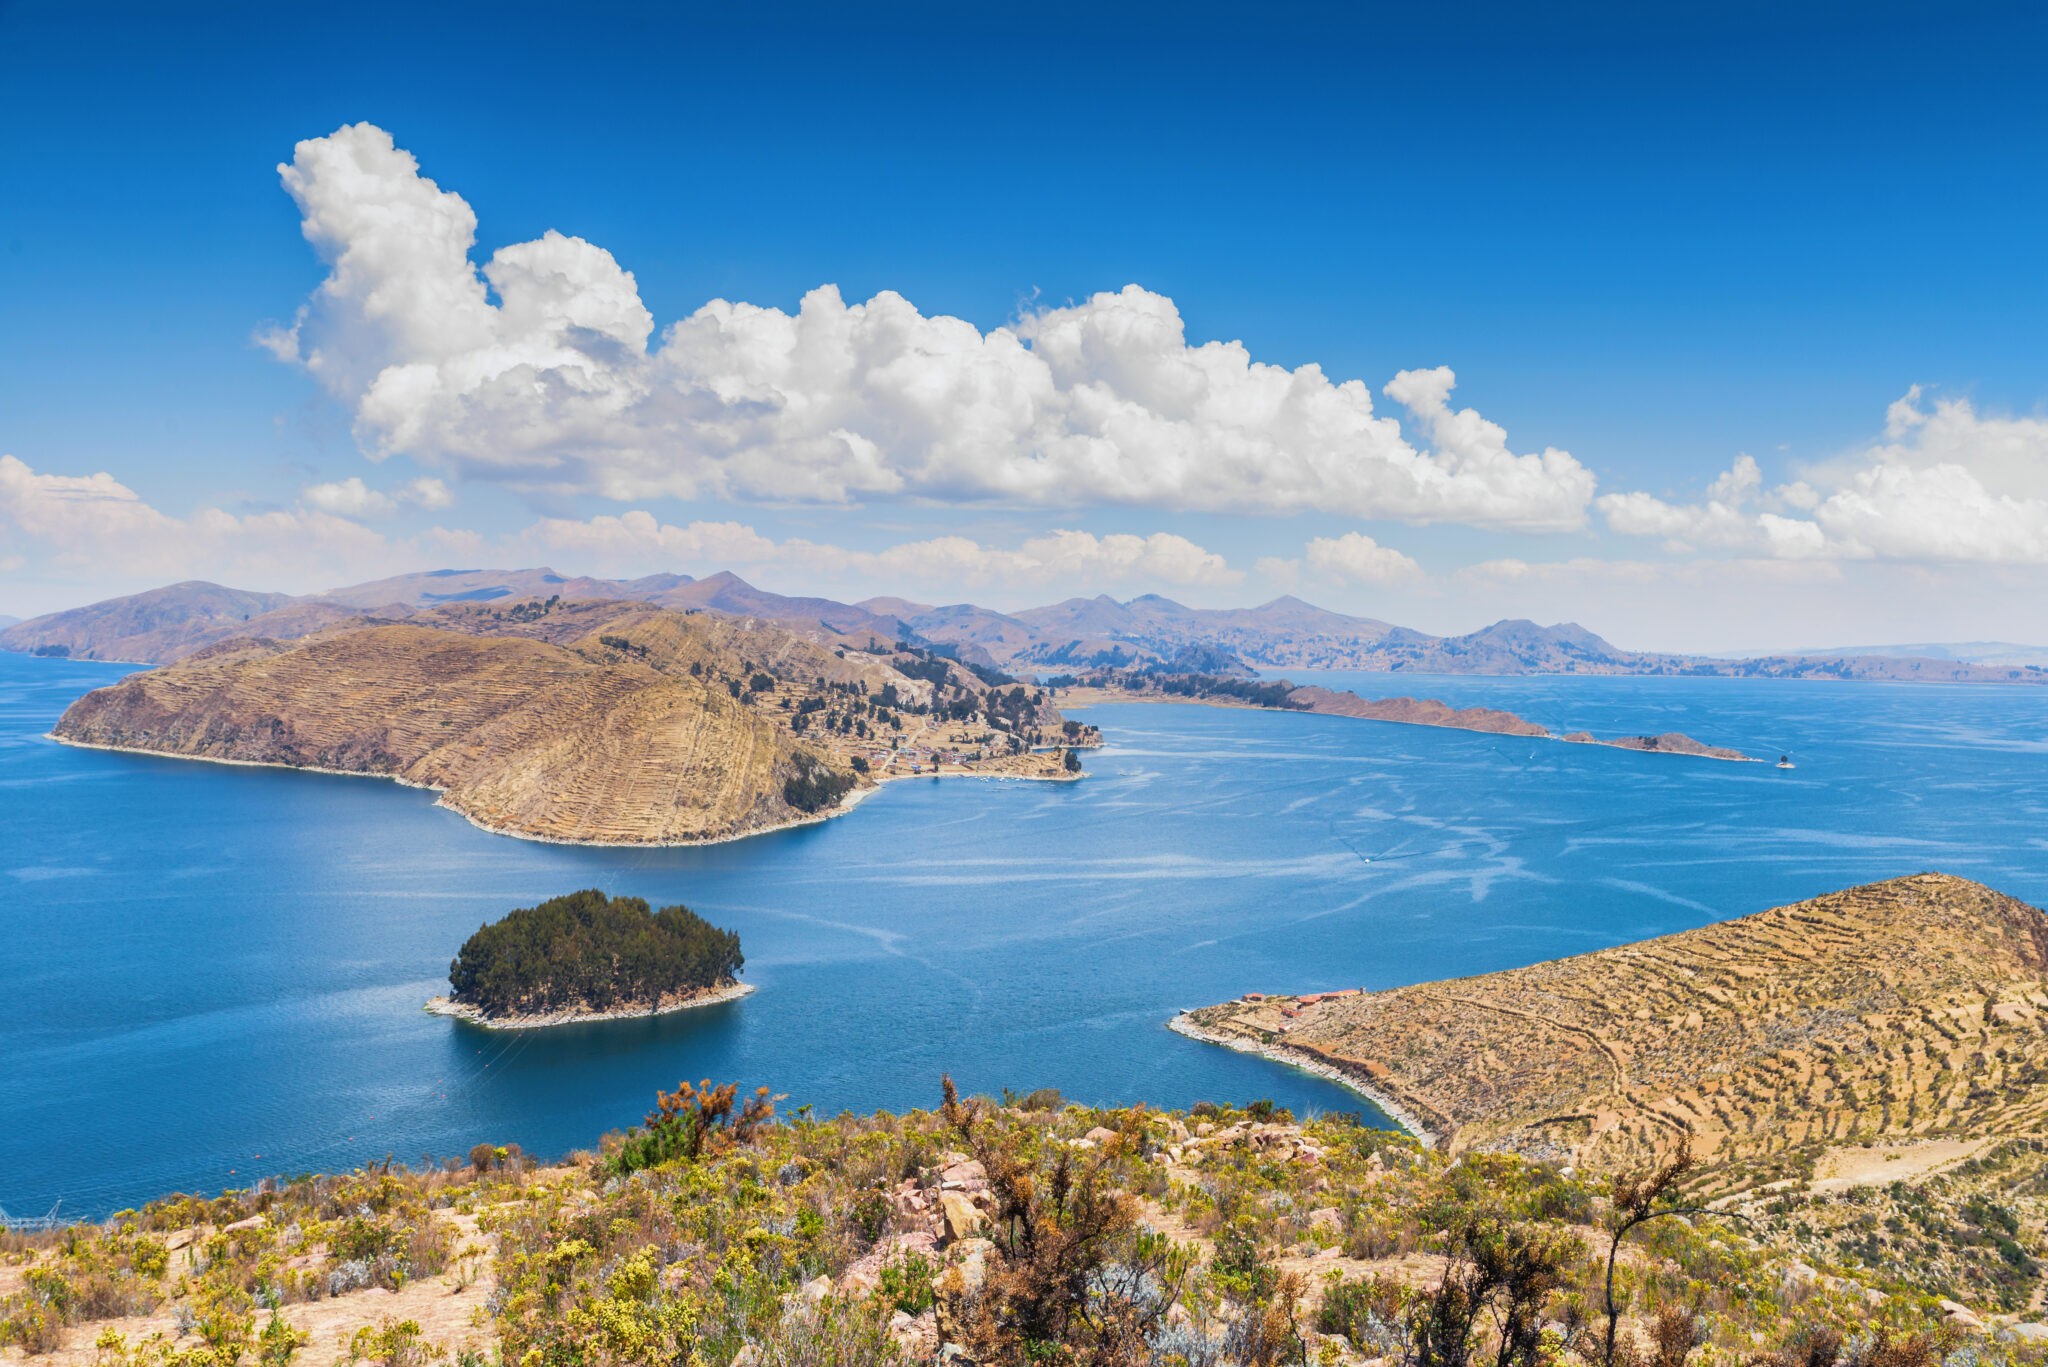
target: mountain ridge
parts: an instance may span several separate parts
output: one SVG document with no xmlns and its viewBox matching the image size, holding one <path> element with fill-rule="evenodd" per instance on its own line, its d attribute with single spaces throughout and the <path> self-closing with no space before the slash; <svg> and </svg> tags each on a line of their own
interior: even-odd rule
<svg viewBox="0 0 2048 1367">
<path fill-rule="evenodd" d="M 152 664 L 172 663 L 218 642 L 252 634 L 291 640 L 362 611 L 395 618 L 449 603 L 556 599 L 642 601 L 665 608 L 771 621 L 822 642 L 848 636 L 864 642 L 903 640 L 949 648 L 966 664 L 1043 674 L 1095 669 L 1190 669 L 1212 672 L 1307 669 L 1507 675 L 1560 673 L 2048 684 L 2048 669 L 2016 659 L 1996 664 L 1929 656 L 1829 653 L 1768 655 L 1741 659 L 1625 650 L 1578 623 L 1504 619 L 1459 636 L 1444 636 L 1328 610 L 1287 594 L 1250 608 L 1198 609 L 1152 593 L 1121 602 L 1105 594 L 1006 613 L 965 602 L 936 606 L 886 596 L 852 603 L 763 591 L 728 570 L 700 578 L 664 573 L 624 581 L 562 576 L 547 568 L 426 571 L 300 596 L 259 593 L 192 580 L 0 627 L 0 649 Z"/>
</svg>

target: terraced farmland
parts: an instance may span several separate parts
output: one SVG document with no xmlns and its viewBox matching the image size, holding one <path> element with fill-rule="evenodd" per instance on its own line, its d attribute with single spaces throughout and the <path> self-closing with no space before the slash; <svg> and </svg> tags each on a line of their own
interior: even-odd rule
<svg viewBox="0 0 2048 1367">
<path fill-rule="evenodd" d="M 1227 1003 L 1190 1013 L 1196 1027 L 1310 1057 L 1342 1070 L 1406 1108 L 1454 1149 L 1508 1150 L 1606 1169 L 1635 1162 L 1686 1137 L 1725 1190 L 1810 1172 L 1828 1147 L 1912 1138 L 2038 1133 L 2048 1129 L 2048 927 L 2041 911 L 1968 880 L 1932 873 L 1867 885 L 1677 935 L 1489 975 L 1331 999 L 1271 997 Z"/>
</svg>

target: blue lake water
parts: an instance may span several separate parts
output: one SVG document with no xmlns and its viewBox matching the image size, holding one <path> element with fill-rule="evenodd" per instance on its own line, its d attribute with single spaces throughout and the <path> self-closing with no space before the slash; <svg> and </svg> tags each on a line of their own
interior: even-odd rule
<svg viewBox="0 0 2048 1367">
<path fill-rule="evenodd" d="M 99 1213 L 172 1190 L 244 1185 L 257 1176 L 464 1150 L 482 1139 L 558 1154 L 639 1119 L 657 1088 L 704 1076 L 770 1086 L 824 1112 L 933 1105 L 945 1070 L 971 1090 L 1057 1086 L 1079 1101 L 1175 1105 L 1266 1096 L 1297 1109 L 1365 1109 L 1349 1094 L 1291 1069 L 1187 1041 L 1163 1028 L 1172 1011 L 1247 991 L 1376 987 L 1497 969 L 1699 925 L 1861 881 L 1938 867 L 2040 903 L 2048 900 L 2048 690 L 1721 680 L 1318 676 L 1377 696 L 1399 691 L 1510 708 L 1552 727 L 1607 735 L 1670 730 L 1798 761 L 1796 771 L 1349 720 L 1181 705 L 1107 705 L 1088 713 L 1110 740 L 1076 786 L 947 780 L 894 783 L 845 819 L 730 844 L 687 850 L 578 849 L 494 837 L 392 783 L 74 750 L 41 738 L 69 700 L 124 669 L 0 654 L 0 1207 Z M 461 940 L 511 907 L 587 885 L 688 905 L 741 933 L 754 995 L 741 1003 L 650 1019 L 506 1035 L 423 1014 Z"/>
</svg>

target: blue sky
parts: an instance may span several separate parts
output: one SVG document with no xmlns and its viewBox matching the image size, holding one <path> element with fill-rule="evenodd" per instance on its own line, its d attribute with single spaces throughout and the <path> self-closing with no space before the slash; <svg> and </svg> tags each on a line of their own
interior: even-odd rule
<svg viewBox="0 0 2048 1367">
<path fill-rule="evenodd" d="M 732 568 L 769 588 L 1021 606 L 1077 592 L 1164 592 L 1197 603 L 1256 603 L 1281 592 L 1436 630 L 1467 630 L 1504 615 L 1577 619 L 1627 645 L 1715 649 L 1909 639 L 2047 639 L 2048 449 L 2041 68 L 2048 17 L 2014 6 L 1135 7 L 753 6 L 747 15 L 644 7 L 199 6 L 0 3 L 0 467 L 0 612 L 30 613 L 188 575 L 298 591 L 431 564 L 540 563 L 605 573 Z M 503 291 L 479 284 L 467 333 L 420 302 L 452 268 L 371 239 L 363 195 L 428 203 L 421 176 L 475 213 L 474 265 L 553 230 L 609 254 L 652 326 L 639 352 L 569 365 L 604 393 L 575 411 L 516 399 L 478 369 L 513 353 L 545 382 L 588 331 L 513 329 Z M 789 313 L 826 283 L 851 307 L 892 290 L 916 313 L 850 348 L 857 372 L 791 376 L 759 360 L 764 333 L 669 350 L 664 331 L 716 297 Z M 1268 416 L 1223 365 L 1197 400 L 1177 386 L 1189 359 L 1151 332 L 1166 307 L 1192 346 L 1239 341 L 1253 362 L 1362 384 Z M 293 198 L 277 173 L 299 145 L 365 123 L 390 144 L 369 182 L 326 165 Z M 1028 334 L 1024 349 L 905 376 L 946 318 Z M 580 245 L 534 256 L 534 278 L 583 280 L 573 328 L 619 291 Z M 366 397 L 392 368 L 438 375 L 432 397 Z M 995 432 L 946 383 L 1031 410 Z M 315 298 L 348 249 L 386 276 Z M 317 252 L 301 222 L 320 213 L 356 225 Z M 313 300 L 296 346 L 256 344 Z M 367 166 L 374 139 L 327 145 Z M 392 291 L 421 311 L 393 330 Z"/>
</svg>

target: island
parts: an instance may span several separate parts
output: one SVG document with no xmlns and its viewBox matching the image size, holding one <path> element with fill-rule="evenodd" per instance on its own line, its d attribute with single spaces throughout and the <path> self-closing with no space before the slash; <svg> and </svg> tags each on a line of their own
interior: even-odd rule
<svg viewBox="0 0 2048 1367">
<path fill-rule="evenodd" d="M 1964 878 L 1928 873 L 1861 886 L 1678 934 L 1484 976 L 1375 991 L 1347 988 L 1290 995 L 1250 991 L 1237 1000 L 1184 1013 L 1171 1026 L 1185 1034 L 1308 1066 L 1375 1098 L 1413 1131 L 1451 1152 L 1491 1151 L 1610 1172 L 1646 1163 L 1683 1140 L 1711 1176 L 1700 1189 L 1725 1194 L 1813 1175 L 1828 1152 L 1874 1144 L 1895 1152 L 1918 1144 L 2040 1132 L 2048 1118 L 2048 1095 L 2035 1085 L 2048 1073 L 2048 919 L 2038 909 Z"/>
<path fill-rule="evenodd" d="M 495 1028 L 515 1029 L 656 1014 L 737 999 L 753 989 L 736 981 L 744 962 L 737 933 L 715 927 L 681 904 L 652 911 L 648 902 L 638 897 L 609 897 L 599 889 L 587 889 L 514 911 L 482 927 L 464 943 L 450 967 L 451 996 L 431 999 L 426 1009 Z"/>
</svg>

